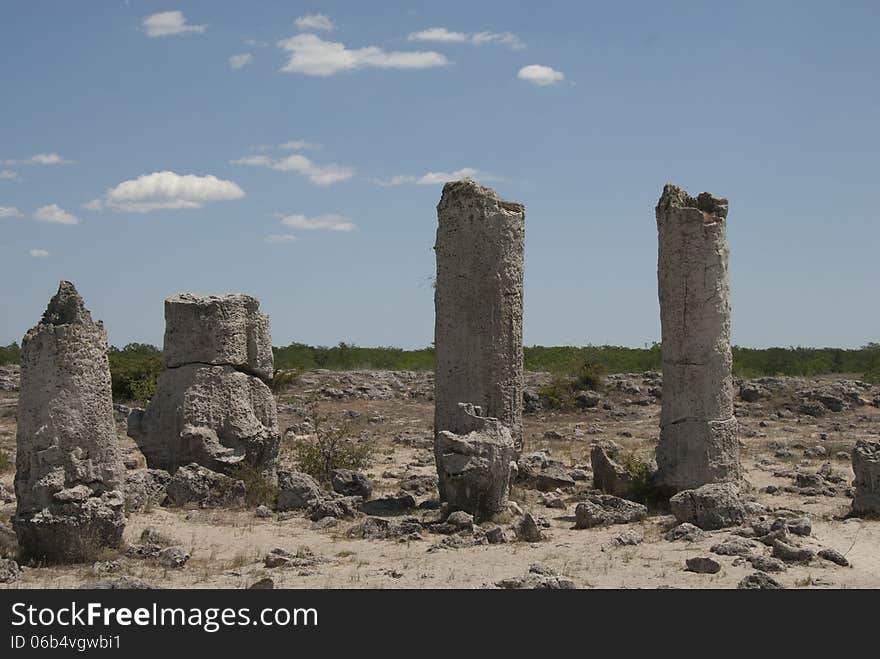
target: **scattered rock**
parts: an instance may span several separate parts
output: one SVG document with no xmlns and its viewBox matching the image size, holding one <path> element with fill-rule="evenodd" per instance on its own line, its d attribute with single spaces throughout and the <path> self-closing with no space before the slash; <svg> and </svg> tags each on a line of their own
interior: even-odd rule
<svg viewBox="0 0 880 659">
<path fill-rule="evenodd" d="M 686 569 L 692 572 L 704 574 L 715 574 L 719 572 L 721 568 L 721 564 L 717 561 L 709 557 L 694 557 L 686 559 Z"/>
<path fill-rule="evenodd" d="M 0 583 L 8 584 L 17 581 L 21 576 L 21 569 L 16 561 L 12 559 L 7 559 L 0 559 Z"/>
<path fill-rule="evenodd" d="M 590 495 L 587 500 L 578 504 L 575 511 L 575 528 L 580 529 L 606 525 L 631 523 L 644 519 L 647 515 L 647 508 L 643 505 L 611 495 Z"/>
<path fill-rule="evenodd" d="M 164 505 L 167 499 L 167 488 L 173 478 L 167 471 L 156 469 L 140 469 L 128 471 L 125 475 L 125 506 L 128 511 L 147 512 L 151 507 Z"/>
<path fill-rule="evenodd" d="M 323 497 L 320 487 L 316 480 L 308 474 L 294 471 L 277 471 L 279 492 L 276 505 L 276 511 L 283 512 L 294 510 L 311 510 L 320 503 Z"/>
<path fill-rule="evenodd" d="M 730 483 L 721 483 L 717 484 L 708 484 L 693 490 L 685 490 L 673 496 L 670 500 L 670 507 L 673 514 L 679 522 L 690 522 L 704 530 L 712 530 L 724 528 L 741 524 L 745 517 L 745 508 L 740 498 L 739 491 L 736 486 Z"/>
<path fill-rule="evenodd" d="M 873 515 L 880 515 L 880 440 L 867 440 L 861 439 L 856 442 L 852 452 L 852 466 L 855 476 L 854 485 L 855 489 L 852 510 L 856 516 Z"/>
<path fill-rule="evenodd" d="M 190 558 L 190 554 L 181 547 L 177 546 L 172 546 L 164 549 L 159 552 L 157 559 L 160 566 L 171 569 L 182 568 Z"/>
<path fill-rule="evenodd" d="M 338 469 L 331 472 L 331 485 L 333 490 L 338 493 L 345 496 L 359 496 L 365 499 L 369 499 L 372 493 L 372 485 L 367 477 L 362 473 L 346 469 Z"/>
<path fill-rule="evenodd" d="M 167 487 L 168 500 L 173 504 L 179 506 L 196 505 L 203 508 L 220 507 L 239 507 L 244 506 L 246 491 L 244 482 L 213 471 L 195 463 L 178 468 Z"/>
<path fill-rule="evenodd" d="M 671 542 L 678 541 L 695 542 L 707 538 L 709 534 L 691 523 L 685 522 L 674 527 L 667 532 L 664 536 L 666 540 Z"/>
<path fill-rule="evenodd" d="M 525 513 L 515 527 L 516 537 L 524 542 L 538 542 L 543 539 L 543 535 L 531 513 Z"/>
<path fill-rule="evenodd" d="M 817 555 L 812 549 L 796 547 L 778 539 L 773 542 L 773 548 L 772 557 L 777 558 L 786 562 L 791 562 L 808 563 Z"/>
<path fill-rule="evenodd" d="M 826 560 L 834 563 L 840 566 L 845 567 L 851 566 L 849 562 L 839 551 L 829 548 L 823 548 L 818 552 L 818 556 Z"/>
<path fill-rule="evenodd" d="M 781 583 L 774 579 L 770 576 L 762 572 L 756 572 L 743 578 L 739 583 L 737 589 L 783 589 L 784 587 Z"/>
</svg>

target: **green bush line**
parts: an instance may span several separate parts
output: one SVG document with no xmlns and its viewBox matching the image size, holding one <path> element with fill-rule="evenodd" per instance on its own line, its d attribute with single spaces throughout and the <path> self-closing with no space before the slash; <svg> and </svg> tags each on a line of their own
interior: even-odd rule
<svg viewBox="0 0 880 659">
<path fill-rule="evenodd" d="M 743 378 L 775 375 L 808 376 L 835 373 L 863 374 L 864 379 L 880 384 L 880 343 L 873 343 L 858 349 L 816 348 L 793 347 L 760 349 L 733 347 L 734 372 Z M 366 348 L 344 343 L 329 347 L 293 343 L 287 346 L 273 348 L 276 369 L 304 371 L 316 369 L 345 370 L 365 369 L 386 370 L 432 370 L 434 363 L 434 347 L 412 350 L 389 347 Z M 546 371 L 556 374 L 574 374 L 583 363 L 599 364 L 606 373 L 661 370 L 661 355 L 659 343 L 647 348 L 632 348 L 616 346 L 557 347 L 525 346 L 525 369 L 531 371 Z M 152 395 L 161 366 L 161 350 L 148 344 L 129 344 L 122 348 L 111 347 L 109 351 L 114 397 L 118 400 L 146 400 Z M 14 343 L 0 349 L 0 364 L 20 362 L 20 347 Z"/>
</svg>

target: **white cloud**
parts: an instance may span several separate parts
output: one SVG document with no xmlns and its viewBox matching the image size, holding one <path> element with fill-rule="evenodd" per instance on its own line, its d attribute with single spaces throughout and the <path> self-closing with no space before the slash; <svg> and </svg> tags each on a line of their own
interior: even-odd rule
<svg viewBox="0 0 880 659">
<path fill-rule="evenodd" d="M 304 140 L 292 140 L 275 145 L 262 145 L 252 146 L 247 149 L 250 151 L 263 153 L 278 149 L 281 150 L 292 150 L 296 151 L 305 150 L 319 150 L 323 148 L 323 144 L 311 142 Z"/>
<path fill-rule="evenodd" d="M 272 244 L 286 244 L 294 242 L 298 240 L 297 236 L 290 234 L 274 234 L 270 235 L 266 238 L 266 242 Z"/>
<path fill-rule="evenodd" d="M 281 217 L 281 222 L 286 226 L 297 229 L 306 230 L 322 230 L 348 232 L 355 229 L 356 225 L 342 215 L 336 214 L 326 214 L 310 218 L 304 215 L 299 214 Z"/>
<path fill-rule="evenodd" d="M 444 27 L 435 27 L 408 34 L 407 41 L 414 42 L 467 43 L 479 46 L 490 43 L 498 43 L 516 50 L 525 48 L 525 44 L 513 32 L 505 32 L 501 33 L 485 31 L 470 33 L 451 31 Z"/>
<path fill-rule="evenodd" d="M 300 34 L 278 42 L 278 46 L 290 53 L 288 61 L 280 70 L 289 73 L 300 73 L 313 76 L 329 76 L 342 72 L 365 68 L 396 69 L 421 69 L 448 65 L 449 61 L 444 55 L 431 51 L 388 52 L 376 46 L 353 49 L 349 49 L 342 43 L 326 41 L 313 34 Z"/>
<path fill-rule="evenodd" d="M 297 18 L 295 22 L 296 27 L 302 30 L 318 30 L 331 31 L 335 27 L 331 19 L 326 15 L 318 13 L 316 14 L 309 14 Z"/>
<path fill-rule="evenodd" d="M 22 214 L 17 207 L 9 206 L 0 206 L 0 218 L 17 217 L 22 217 Z"/>
<path fill-rule="evenodd" d="M 34 219 L 42 222 L 71 225 L 79 224 L 80 220 L 77 217 L 65 211 L 55 204 L 50 204 L 38 208 L 33 215 Z"/>
<path fill-rule="evenodd" d="M 332 163 L 324 165 L 320 165 L 300 154 L 291 154 L 291 155 L 279 158 L 273 158 L 267 155 L 252 155 L 231 161 L 231 164 L 266 167 L 281 171 L 292 171 L 305 176 L 313 183 L 320 186 L 328 186 L 351 178 L 354 174 L 353 168 Z"/>
<path fill-rule="evenodd" d="M 250 53 L 243 53 L 228 57 L 228 64 L 232 69 L 237 70 L 242 68 L 253 61 L 253 55 Z"/>
<path fill-rule="evenodd" d="M 85 205 L 88 209 L 97 210 L 106 208 L 118 211 L 143 213 L 162 209 L 197 209 L 208 203 L 240 199 L 246 196 L 244 192 L 235 182 L 219 179 L 214 176 L 181 175 L 171 171 L 162 171 L 141 176 L 136 179 L 125 181 L 107 190 L 103 198 L 94 200 Z"/>
<path fill-rule="evenodd" d="M 451 181 L 459 180 L 467 178 L 472 179 L 478 179 L 486 182 L 498 180 L 494 175 L 469 167 L 465 167 L 451 172 L 429 172 L 421 176 L 403 175 L 394 176 L 389 179 L 373 179 L 372 182 L 382 186 L 395 186 L 407 184 L 430 185 L 442 184 Z"/>
<path fill-rule="evenodd" d="M 67 164 L 72 164 L 76 161 L 66 159 L 59 154 L 54 153 L 43 153 L 35 154 L 26 159 L 20 160 L 6 160 L 0 161 L 1 165 L 44 165 Z"/>
<path fill-rule="evenodd" d="M 167 11 L 150 15 L 144 18 L 142 22 L 143 29 L 147 36 L 153 38 L 165 36 L 190 34 L 193 33 L 203 33 L 207 27 L 206 25 L 196 25 L 188 24 L 186 19 L 181 11 Z"/>
<path fill-rule="evenodd" d="M 539 86 L 547 86 L 556 84 L 566 79 L 563 73 L 547 66 L 533 64 L 521 68 L 518 72 L 518 78 Z"/>
<path fill-rule="evenodd" d="M 50 256 L 50 252 L 44 249 L 31 249 L 29 252 L 30 256 L 34 258 L 46 258 Z"/>
<path fill-rule="evenodd" d="M 0 179 L 14 179 L 18 177 L 18 175 L 15 171 L 9 170 L 3 169 L 5 170 L 0 170 Z"/>
</svg>

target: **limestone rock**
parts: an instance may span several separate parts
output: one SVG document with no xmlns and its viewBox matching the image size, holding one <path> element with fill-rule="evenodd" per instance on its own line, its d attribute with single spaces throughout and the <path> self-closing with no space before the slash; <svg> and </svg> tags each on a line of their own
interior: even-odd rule
<svg viewBox="0 0 880 659">
<path fill-rule="evenodd" d="M 269 316 L 259 312 L 259 300 L 246 295 L 200 296 L 189 294 L 177 294 L 165 299 L 166 328 L 164 342 L 163 358 L 166 369 L 197 363 L 233 367 L 269 381 L 273 375 L 273 360 L 270 331 Z"/>
<path fill-rule="evenodd" d="M 623 498 L 633 498 L 636 494 L 637 485 L 632 472 L 632 468 L 620 463 L 623 454 L 620 446 L 610 440 L 608 441 L 594 443 L 591 450 L 591 461 L 593 473 L 593 483 L 594 487 L 606 493 Z"/>
<path fill-rule="evenodd" d="M 739 482 L 742 473 L 733 404 L 732 354 L 730 344 L 730 301 L 726 231 L 727 201 L 702 192 L 696 199 L 674 185 L 666 185 L 656 208 L 659 243 L 658 258 L 658 286 L 660 306 L 663 379 L 660 441 L 657 448 L 656 485 L 673 492 L 717 482 Z"/>
<path fill-rule="evenodd" d="M 64 281 L 51 301 L 41 321 L 25 335 L 22 344 L 21 387 L 18 406 L 17 447 L 15 485 L 17 508 L 13 523 L 22 552 L 26 555 L 52 561 L 77 561 L 99 549 L 119 547 L 125 522 L 122 491 L 124 470 L 119 453 L 114 421 L 106 333 L 101 322 L 94 322 L 72 283 Z"/>
<path fill-rule="evenodd" d="M 522 332 L 525 214 L 523 205 L 501 200 L 494 191 L 468 180 L 446 183 L 437 209 L 435 315 L 435 432 L 447 431 L 459 435 L 470 432 L 470 428 L 460 426 L 459 402 L 468 402 L 480 407 L 485 416 L 498 419 L 510 431 L 516 451 L 522 448 L 523 364 Z M 441 500 L 446 496 L 441 482 Z"/>
<path fill-rule="evenodd" d="M 467 422 L 461 422 L 456 426 L 474 428 L 465 434 L 441 431 L 437 434 L 435 449 L 440 491 L 445 493 L 445 501 L 452 510 L 461 510 L 474 515 L 479 522 L 505 510 L 508 498 L 511 463 L 515 458 L 514 444 L 510 431 L 496 419 L 478 416 L 473 406 L 462 405 L 459 413 L 468 417 Z"/>
<path fill-rule="evenodd" d="M 11 559 L 6 559 L 0 558 L 0 583 L 9 584 L 18 580 L 21 576 L 21 569 L 16 561 Z"/>
<path fill-rule="evenodd" d="M 592 495 L 585 501 L 578 504 L 575 511 L 575 528 L 581 529 L 599 526 L 630 523 L 642 520 L 647 516 L 647 509 L 644 505 L 610 495 Z"/>
<path fill-rule="evenodd" d="M 742 523 L 746 514 L 745 506 L 741 500 L 738 488 L 730 483 L 722 483 L 705 485 L 694 490 L 685 490 L 673 496 L 669 502 L 672 513 L 679 522 L 689 522 L 704 530 L 711 530 L 724 528 L 737 525 Z"/>
<path fill-rule="evenodd" d="M 768 575 L 762 572 L 756 572 L 743 578 L 739 583 L 737 589 L 784 589 L 783 585 Z"/>
<path fill-rule="evenodd" d="M 334 491 L 345 496 L 360 496 L 368 500 L 372 493 L 372 485 L 369 480 L 364 474 L 348 469 L 337 469 L 332 471 L 331 476 L 331 485 Z"/>
<path fill-rule="evenodd" d="M 200 465 L 192 463 L 177 470 L 167 488 L 168 499 L 173 504 L 179 506 L 196 505 L 203 508 L 216 507 L 232 507 L 244 505 L 246 492 L 244 483 L 219 473 L 214 472 Z"/>
<path fill-rule="evenodd" d="M 320 503 L 323 497 L 320 487 L 316 480 L 307 474 L 293 471 L 278 471 L 278 478 L 279 492 L 275 508 L 280 512 L 295 510 L 311 510 Z"/>
<path fill-rule="evenodd" d="M 853 513 L 857 515 L 880 515 L 880 441 L 874 440 L 858 440 L 852 452 L 852 465 L 855 476 L 854 485 L 855 489 L 852 507 Z"/>
<path fill-rule="evenodd" d="M 140 469 L 127 472 L 125 476 L 125 504 L 128 511 L 144 512 L 153 506 L 160 506 L 164 504 L 167 498 L 167 487 L 171 481 L 171 476 L 167 471 L 156 469 Z"/>
<path fill-rule="evenodd" d="M 195 462 L 217 472 L 226 472 L 243 462 L 273 479 L 280 438 L 275 400 L 269 387 L 260 379 L 241 372 L 230 366 L 211 366 L 191 364 L 164 370 L 159 378 L 155 395 L 140 418 L 133 413 L 129 417 L 129 435 L 135 439 L 145 456 L 149 467 L 173 472 L 180 466 Z"/>
</svg>

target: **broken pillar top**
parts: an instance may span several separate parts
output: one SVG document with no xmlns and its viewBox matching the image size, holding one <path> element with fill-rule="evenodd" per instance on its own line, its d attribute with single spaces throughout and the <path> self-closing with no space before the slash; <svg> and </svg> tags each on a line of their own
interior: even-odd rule
<svg viewBox="0 0 880 659">
<path fill-rule="evenodd" d="M 83 300 L 72 282 L 61 280 L 57 293 L 52 297 L 39 324 L 48 325 L 84 324 L 92 322 L 90 312 L 85 308 Z"/>
<path fill-rule="evenodd" d="M 511 213 L 520 214 L 524 213 L 524 205 L 516 202 L 511 202 L 501 199 L 493 188 L 482 186 L 468 177 L 460 180 L 447 182 L 443 188 L 441 199 L 438 205 L 438 210 L 450 200 L 466 197 L 481 198 L 494 205 L 500 210 Z"/>
<path fill-rule="evenodd" d="M 704 222 L 711 223 L 726 219 L 728 211 L 728 200 L 724 198 L 718 198 L 707 192 L 702 192 L 696 197 L 692 197 L 683 189 L 673 184 L 666 184 L 656 207 L 656 213 L 673 208 L 688 209 L 694 209 L 700 211 L 703 215 Z"/>
<path fill-rule="evenodd" d="M 242 294 L 200 296 L 188 293 L 169 296 L 165 300 L 165 313 L 166 327 L 164 341 L 164 361 L 167 369 L 192 364 L 227 365 L 266 380 L 271 379 L 273 372 L 273 361 L 269 323 L 269 315 L 259 312 L 259 302 L 256 298 Z"/>
</svg>

